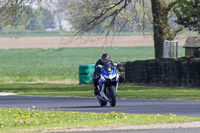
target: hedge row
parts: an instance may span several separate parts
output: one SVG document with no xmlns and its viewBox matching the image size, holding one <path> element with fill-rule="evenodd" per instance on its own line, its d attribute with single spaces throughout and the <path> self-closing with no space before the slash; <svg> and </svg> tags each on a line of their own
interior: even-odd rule
<svg viewBox="0 0 200 133">
<path fill-rule="evenodd" d="M 196 58 L 178 58 L 180 59 L 175 59 L 155 60 L 149 60 L 137 61 L 122 63 L 120 64 L 124 64 L 120 67 L 119 71 L 123 73 L 122 79 L 124 79 L 120 82 L 125 83 L 145 83 L 162 85 L 177 86 L 200 87 L 200 59 Z"/>
<path fill-rule="evenodd" d="M 118 64 L 117 67 L 117 68 L 120 73 L 120 81 L 121 83 L 125 83 L 126 81 L 125 75 L 126 71 L 126 62 L 119 62 L 121 63 L 116 63 Z"/>
</svg>

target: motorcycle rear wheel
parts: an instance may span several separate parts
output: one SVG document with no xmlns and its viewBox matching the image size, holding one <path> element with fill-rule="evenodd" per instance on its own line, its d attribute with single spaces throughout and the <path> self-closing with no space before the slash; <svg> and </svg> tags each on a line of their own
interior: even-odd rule
<svg viewBox="0 0 200 133">
<path fill-rule="evenodd" d="M 116 93 L 115 86 L 110 86 L 110 102 L 109 102 L 112 107 L 114 107 L 116 104 Z"/>
</svg>

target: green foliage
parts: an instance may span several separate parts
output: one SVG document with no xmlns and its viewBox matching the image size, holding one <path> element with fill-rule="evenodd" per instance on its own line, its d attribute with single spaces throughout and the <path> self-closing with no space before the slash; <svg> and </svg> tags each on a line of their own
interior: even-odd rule
<svg viewBox="0 0 200 133">
<path fill-rule="evenodd" d="M 199 18 L 200 10 L 200 1 L 198 0 L 178 0 L 179 4 L 178 3 L 177 8 L 174 9 L 174 10 L 177 16 L 177 23 L 184 26 L 184 27 L 189 29 L 190 30 L 196 31 L 200 33 L 200 16 Z"/>
<path fill-rule="evenodd" d="M 28 16 L 27 20 L 25 29 L 32 30 L 43 30 L 49 28 L 55 28 L 55 22 L 53 20 L 52 13 L 46 9 L 40 8 L 40 10 L 38 9 L 32 9 L 31 13 L 29 10 L 27 12 L 26 10 L 23 12 L 24 16 Z M 20 22 L 20 18 L 19 18 L 18 22 L 19 24 Z"/>
<path fill-rule="evenodd" d="M 78 81 L 78 69 L 79 65 L 87 64 L 91 64 L 95 62 L 100 58 L 101 54 L 105 52 L 110 53 L 112 59 L 116 62 L 122 62 L 138 60 L 153 59 L 153 47 L 106 47 L 102 48 L 70 48 L 48 49 L 20 49 L 0 50 L 0 82 L 25 82 L 54 81 L 58 80 L 59 81 L 63 81 L 68 82 L 69 79 L 70 83 L 72 80 L 76 82 Z M 183 47 L 179 49 L 179 57 L 184 55 Z"/>
<path fill-rule="evenodd" d="M 47 9 L 43 9 L 40 14 L 42 15 L 41 20 L 42 23 L 45 29 L 51 28 L 52 29 L 56 28 L 55 27 L 55 23 L 53 14 L 48 10 Z"/>
<path fill-rule="evenodd" d="M 31 19 L 29 23 L 26 28 L 26 29 L 31 30 L 40 30 L 44 29 L 42 25 L 39 23 L 41 22 L 39 22 L 34 18 L 32 19 Z"/>
<path fill-rule="evenodd" d="M 15 27 L 14 27 L 10 25 L 6 25 L 8 26 L 4 26 L 1 30 L 1 35 L 9 35 L 13 34 L 13 33 L 22 35 L 24 30 L 25 30 L 25 26 L 23 25 L 19 25 Z"/>
<path fill-rule="evenodd" d="M 32 31 L 30 30 L 23 30 L 25 29 L 24 25 L 22 28 L 18 27 L 18 26 L 15 28 L 14 28 L 11 26 L 6 26 L 2 29 L 2 33 L 0 30 L 0 37 L 38 37 L 51 36 L 55 37 L 60 36 L 58 37 L 62 36 L 66 36 L 64 37 L 69 36 L 67 37 L 72 36 L 74 36 L 74 33 L 69 32 L 65 31 L 58 31 L 60 30 L 52 31 L 36 30 Z M 19 28 L 19 30 L 17 29 Z M 131 35 L 130 33 L 129 35 Z"/>
<path fill-rule="evenodd" d="M 2 33 L 0 34 L 13 34 L 24 35 L 24 34 L 26 30 L 35 31 L 40 31 L 40 32 L 45 30 L 46 29 L 51 28 L 55 28 L 55 24 L 53 16 L 51 12 L 46 9 L 40 8 L 40 10 L 38 9 L 31 9 L 28 7 L 24 7 L 24 9 L 21 13 L 20 17 L 16 17 L 13 21 L 12 19 L 12 23 L 6 23 L 5 26 L 2 27 L 1 31 Z"/>
<path fill-rule="evenodd" d="M 121 113 L 112 112 L 108 113 L 103 113 L 81 112 L 68 112 L 54 111 L 50 111 L 34 110 L 35 107 L 33 105 L 33 110 L 15 109 L 4 109 L 0 108 L 0 131 L 18 131 L 25 132 L 29 131 L 34 132 L 38 131 L 42 132 L 44 130 L 64 130 L 76 128 L 84 128 L 91 127 L 95 128 L 99 126 L 113 126 L 122 125 L 126 126 L 127 124 L 130 125 L 140 125 L 158 123 L 168 123 L 187 122 L 196 121 L 200 120 L 200 118 L 196 117 L 186 117 L 176 116 L 154 115 L 140 115 Z"/>
<path fill-rule="evenodd" d="M 36 4 L 38 2 L 40 2 L 40 0 L 36 1 L 38 0 L 28 1 L 30 0 L 21 0 L 20 2 L 15 0 L 11 0 L 7 1 L 1 1 L 0 4 L 0 21 L 0 25 L 3 27 L 9 25 L 15 27 L 18 25 L 21 25 L 26 23 L 28 19 L 32 9 L 32 5 L 33 3 Z M 37 2 L 35 3 L 33 2 Z"/>
</svg>

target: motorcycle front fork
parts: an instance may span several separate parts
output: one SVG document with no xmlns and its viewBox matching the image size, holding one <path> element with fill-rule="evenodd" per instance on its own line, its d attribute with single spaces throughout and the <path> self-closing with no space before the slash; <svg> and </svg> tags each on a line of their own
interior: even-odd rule
<svg viewBox="0 0 200 133">
<path fill-rule="evenodd" d="M 119 84 L 119 82 L 117 82 L 116 87 L 116 93 L 117 95 Z"/>
<path fill-rule="evenodd" d="M 105 98 L 105 100 L 109 101 L 109 99 L 105 94 L 104 92 L 105 88 L 105 84 L 100 85 L 102 86 L 97 85 L 98 89 L 100 92 L 101 97 Z"/>
</svg>

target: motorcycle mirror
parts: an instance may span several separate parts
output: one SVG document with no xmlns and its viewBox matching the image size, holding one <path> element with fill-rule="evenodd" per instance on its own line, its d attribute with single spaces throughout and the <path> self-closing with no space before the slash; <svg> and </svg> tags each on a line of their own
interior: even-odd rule
<svg viewBox="0 0 200 133">
<path fill-rule="evenodd" d="M 102 68 L 102 65 L 98 65 L 98 68 Z"/>
</svg>

